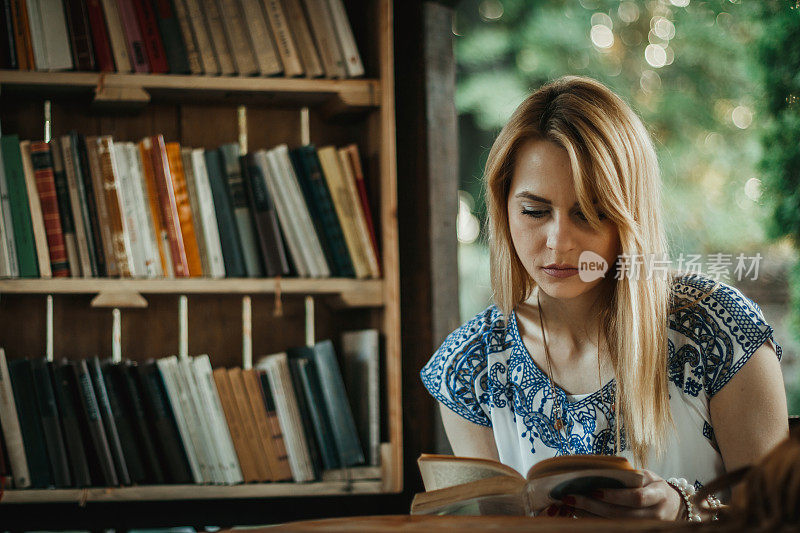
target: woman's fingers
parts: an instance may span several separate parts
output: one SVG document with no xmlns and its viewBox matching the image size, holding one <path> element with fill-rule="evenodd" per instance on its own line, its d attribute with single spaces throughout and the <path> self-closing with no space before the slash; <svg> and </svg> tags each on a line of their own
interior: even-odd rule
<svg viewBox="0 0 800 533">
<path fill-rule="evenodd" d="M 655 505 L 664 499 L 663 493 L 656 484 L 651 484 L 643 487 L 630 489 L 607 489 L 596 491 L 589 496 L 593 498 L 607 503 L 634 508 L 649 507 Z"/>
</svg>

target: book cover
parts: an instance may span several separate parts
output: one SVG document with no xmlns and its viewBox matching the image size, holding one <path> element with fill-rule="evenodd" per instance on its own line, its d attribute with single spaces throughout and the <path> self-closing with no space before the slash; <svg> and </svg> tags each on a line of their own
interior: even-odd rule
<svg viewBox="0 0 800 533">
<path fill-rule="evenodd" d="M 260 0 L 240 0 L 244 23 L 243 28 L 250 38 L 250 43 L 253 49 L 260 74 L 267 76 L 283 73 L 283 66 L 275 46 L 272 34 L 267 23 Z"/>
<path fill-rule="evenodd" d="M 343 377 L 356 424 L 360 441 L 364 444 L 368 463 L 375 466 L 380 465 L 381 411 L 382 405 L 381 394 L 379 333 L 377 329 L 367 329 L 342 332 Z"/>
<path fill-rule="evenodd" d="M 192 148 L 180 148 L 180 156 L 184 175 L 187 194 L 190 207 L 199 256 L 203 274 L 211 277 L 209 258 L 205 236 L 206 232 L 204 227 L 205 223 L 199 202 L 194 165 L 192 159 Z"/>
<path fill-rule="evenodd" d="M 254 154 L 250 153 L 240 157 L 240 161 L 246 194 L 250 210 L 254 215 L 256 230 L 267 277 L 286 276 L 289 272 L 289 267 L 281 236 L 274 204 L 267 188 L 265 178 Z"/>
<path fill-rule="evenodd" d="M 104 267 L 104 275 L 110 277 L 118 277 L 120 272 L 112 234 L 112 229 L 104 186 L 104 178 L 98 153 L 99 145 L 99 138 L 95 136 L 90 136 L 83 139 L 83 144 L 86 167 L 82 169 L 86 187 L 88 201 L 90 190 L 93 206 L 89 208 L 93 215 L 93 231 L 96 235 L 95 247 L 98 252 L 98 262 L 101 254 Z"/>
<path fill-rule="evenodd" d="M 313 354 L 310 358 L 314 361 L 325 404 L 342 466 L 352 466 L 364 463 L 364 456 L 352 413 L 333 344 L 329 339 L 314 344 Z"/>
<path fill-rule="evenodd" d="M 71 52 L 69 35 L 62 0 L 38 0 L 41 13 L 41 19 L 43 32 L 42 37 L 46 53 L 48 70 L 52 71 L 67 70 L 73 69 L 73 61 Z"/>
<path fill-rule="evenodd" d="M 10 241 L 6 228 L 6 219 L 4 215 L 10 215 L 10 209 L 7 204 L 5 206 L 3 201 L 0 201 L 0 277 L 7 278 L 14 277 L 18 277 L 18 272 L 13 271 L 16 267 L 16 260 L 12 253 L 13 248 L 9 250 L 9 242 L 13 242 L 13 235 Z"/>
<path fill-rule="evenodd" d="M 170 171 L 165 143 L 162 134 L 149 138 L 149 143 L 152 147 L 151 151 L 154 179 L 158 194 L 158 201 L 164 228 L 169 240 L 169 250 L 174 277 L 188 277 L 190 273 L 177 206 L 173 181 Z"/>
<path fill-rule="evenodd" d="M 29 472 L 32 488 L 45 488 L 53 486 L 53 476 L 46 447 L 41 415 L 35 394 L 31 362 L 28 358 L 14 359 L 7 362 L 10 379 L 12 386 Z"/>
<path fill-rule="evenodd" d="M 142 242 L 144 257 L 144 275 L 149 278 L 153 278 L 163 276 L 162 259 L 156 227 L 156 222 L 152 215 L 152 210 L 144 167 L 144 161 L 139 148 L 135 143 L 122 143 L 124 156 L 130 173 L 130 187 L 135 214 L 136 222 Z M 154 214 L 158 215 L 157 208 Z"/>
<path fill-rule="evenodd" d="M 242 246 L 228 186 L 222 157 L 219 150 L 206 150 L 205 155 L 206 167 L 209 180 L 209 184 L 213 199 L 225 269 L 226 277 L 231 278 L 238 278 L 246 276 L 245 262 L 242 250 Z"/>
<path fill-rule="evenodd" d="M 123 29 L 128 52 L 134 72 L 151 72 L 146 46 L 137 17 L 134 3 L 139 3 L 132 0 L 116 0 L 118 10 L 121 24 Z"/>
<path fill-rule="evenodd" d="M 31 36 L 29 26 L 27 9 L 23 0 L 16 0 L 12 2 L 12 19 L 14 22 L 14 33 L 17 46 L 17 56 L 20 70 L 35 70 L 35 64 L 31 42 Z"/>
<path fill-rule="evenodd" d="M 116 418 L 112 410 L 108 392 L 100 365 L 99 359 L 95 356 L 85 361 L 96 397 L 98 408 L 116 473 L 122 485 L 131 485 L 132 481 L 129 473 L 128 462 L 125 457 L 116 422 Z"/>
<path fill-rule="evenodd" d="M 195 229 L 183 165 L 182 161 L 180 144 L 170 142 L 165 145 L 169 169 L 169 175 L 172 185 L 178 221 L 180 228 L 188 269 L 188 275 L 192 277 L 199 277 L 203 275 L 202 264 Z"/>
<path fill-rule="evenodd" d="M 380 278 L 380 270 L 378 262 L 377 242 L 374 235 L 374 229 L 370 232 L 367 213 L 369 212 L 368 205 L 365 206 L 357 188 L 357 180 L 355 174 L 356 169 L 352 155 L 353 144 L 351 150 L 339 149 L 338 154 L 341 163 L 340 167 L 343 172 L 343 176 L 350 202 L 353 207 L 354 219 L 361 246 L 364 251 L 371 278 Z M 360 171 L 360 164 L 356 150 L 355 158 Z"/>
<path fill-rule="evenodd" d="M 301 4 L 301 0 L 283 0 L 282 4 L 285 12 L 290 33 L 294 37 L 305 72 L 306 76 L 312 78 L 322 77 L 325 74 L 320 57 L 313 39 L 309 25 Z"/>
<path fill-rule="evenodd" d="M 244 436 L 246 440 L 253 458 L 257 474 L 257 481 L 269 481 L 273 479 L 270 469 L 264 444 L 261 440 L 257 427 L 256 419 L 246 391 L 241 368 L 235 367 L 228 369 L 229 377 L 233 398 L 240 415 L 244 432 Z"/>
<path fill-rule="evenodd" d="M 69 277 L 70 273 L 64 236 L 59 209 L 59 204 L 53 168 L 53 160 L 49 144 L 41 141 L 37 141 L 30 144 L 31 161 L 42 213 L 42 218 L 45 229 L 52 277 Z"/>
<path fill-rule="evenodd" d="M 263 277 L 264 273 L 255 234 L 253 215 L 248 206 L 239 158 L 239 146 L 235 143 L 224 144 L 219 148 L 232 205 L 242 249 L 246 271 L 248 277 Z"/>
<path fill-rule="evenodd" d="M 218 4 L 224 29 L 236 67 L 237 74 L 244 76 L 259 74 L 254 51 L 249 32 L 245 30 L 245 23 L 239 3 L 235 0 L 219 0 Z"/>
<path fill-rule="evenodd" d="M 3 439 L 7 447 L 10 467 L 13 475 L 14 484 L 16 488 L 27 488 L 31 486 L 31 480 L 17 407 L 4 349 L 0 348 L 0 427 L 3 433 Z"/>
<path fill-rule="evenodd" d="M 349 163 L 347 166 L 351 171 L 355 182 L 362 214 L 363 213 L 366 226 L 366 230 L 369 236 L 373 253 L 376 259 L 377 277 L 380 277 L 380 254 L 378 245 L 376 228 L 374 223 L 368 195 L 359 152 L 358 148 L 356 144 L 350 144 L 340 150 L 340 155 L 345 167 L 345 162 Z"/>
<path fill-rule="evenodd" d="M 207 22 L 210 39 L 215 54 L 219 64 L 221 74 L 226 76 L 235 74 L 237 70 L 225 32 L 219 6 L 216 0 L 200 0 L 201 9 L 205 16 L 205 21 Z"/>
<path fill-rule="evenodd" d="M 30 361 L 30 367 L 32 374 L 35 397 L 40 416 L 47 453 L 55 487 L 60 488 L 67 488 L 73 485 L 69 469 L 65 443 L 61 428 L 61 422 L 56 402 L 53 386 L 47 361 L 41 358 Z"/>
<path fill-rule="evenodd" d="M 7 276 L 15 278 L 20 276 L 19 264 L 17 248 L 13 223 L 12 209 L 8 186 L 8 182 L 5 173 L 5 167 L 3 157 L 3 151 L 0 147 L 0 215 L 2 218 L 3 233 L 2 238 L 4 251 L 6 255 L 4 260 L 7 268 Z"/>
<path fill-rule="evenodd" d="M 190 74 L 190 65 L 187 50 L 187 46 L 182 36 L 180 25 L 176 17 L 170 0 L 151 0 L 154 9 L 170 72 L 176 74 Z"/>
<path fill-rule="evenodd" d="M 86 5 L 95 57 L 98 69 L 102 72 L 115 72 L 114 57 L 111 48 L 111 44 L 105 22 L 105 18 L 102 7 L 99 0 L 86 0 Z"/>
<path fill-rule="evenodd" d="M 34 64 L 34 70 L 45 71 L 49 69 L 47 49 L 43 33 L 43 24 L 41 10 L 42 4 L 41 0 L 24 0 L 24 8 L 27 12 L 28 28 L 30 36 L 30 44 L 33 50 Z"/>
<path fill-rule="evenodd" d="M 92 41 L 89 18 L 86 1 L 84 0 L 64 0 L 66 14 L 72 52 L 73 61 L 76 70 L 83 71 L 95 71 L 96 65 L 94 47 Z"/>
<path fill-rule="evenodd" d="M 0 4 L 0 28 L 2 28 L 2 42 L 0 45 L 0 52 L 2 60 L 3 68 L 15 70 L 20 68 L 17 57 L 17 47 L 14 38 L 14 21 L 12 11 L 12 4 L 17 0 L 3 0 Z"/>
<path fill-rule="evenodd" d="M 37 186 L 35 173 L 31 157 L 30 141 L 22 140 L 19 145 L 21 156 L 30 215 L 38 264 L 39 278 L 51 278 L 52 274 L 47 237 L 47 232 Z"/>
<path fill-rule="evenodd" d="M 364 75 L 364 69 L 352 31 L 345 8 L 344 3 L 340 0 L 328 0 L 329 7 L 336 36 L 342 52 L 342 57 L 347 74 L 349 78 L 359 77 Z"/>
<path fill-rule="evenodd" d="M 226 276 L 225 265 L 220 237 L 220 233 L 214 200 L 211 188 L 204 150 L 200 149 L 192 149 L 190 157 L 193 171 L 193 175 L 202 225 L 203 239 L 205 243 L 208 265 L 208 275 L 214 278 L 221 278 Z"/>
<path fill-rule="evenodd" d="M 322 62 L 326 78 L 347 78 L 347 73 L 342 53 L 333 23 L 332 14 L 327 0 L 303 0 L 305 12 L 308 17 L 312 31 Z"/>
<path fill-rule="evenodd" d="M 128 264 L 131 277 L 145 277 L 147 272 L 144 232 L 147 227 L 146 221 L 140 220 L 138 210 L 140 201 L 136 193 L 135 187 L 137 183 L 132 174 L 132 166 L 128 156 L 127 143 L 111 142 L 109 147 L 116 179 L 116 191 L 121 217 L 123 233 L 129 245 L 129 257 Z"/>
<path fill-rule="evenodd" d="M 274 472 L 278 480 L 292 480 L 292 473 L 283 433 L 277 413 L 274 399 L 270 385 L 268 376 L 264 370 L 257 370 L 267 416 L 268 426 L 272 440 L 272 446 L 275 451 L 277 463 Z"/>
<path fill-rule="evenodd" d="M 74 372 L 80 399 L 81 410 L 78 417 L 82 419 L 82 425 L 84 432 L 88 437 L 84 443 L 88 443 L 87 454 L 94 483 L 104 486 L 119 486 L 120 479 L 115 468 L 97 398 L 85 359 L 68 363 Z M 94 464 L 95 470 L 91 470 Z"/>
<path fill-rule="evenodd" d="M 242 418 L 240 414 L 234 397 L 228 372 L 226 368 L 218 368 L 213 370 L 213 377 L 227 424 L 240 466 L 243 479 L 245 483 L 257 481 L 259 477 L 256 460 L 250 447 L 244 430 Z"/>
<path fill-rule="evenodd" d="M 70 201 L 69 190 L 63 159 L 63 153 L 60 146 L 60 140 L 52 139 L 49 144 L 53 163 L 53 174 L 58 204 L 58 208 L 70 274 L 74 277 L 81 277 L 81 265 L 77 245 L 75 228 Z"/>
<path fill-rule="evenodd" d="M 78 153 L 76 144 L 77 136 L 73 134 L 61 136 L 61 145 L 70 204 L 70 210 L 73 215 L 76 241 L 80 265 L 80 272 L 83 277 L 88 278 L 98 276 L 90 216 L 86 199 L 86 194 L 80 166 Z"/>
<path fill-rule="evenodd" d="M 152 222 L 160 264 L 160 269 L 164 276 L 170 278 L 174 277 L 168 233 L 165 226 L 160 203 L 153 162 L 152 145 L 151 139 L 145 138 L 138 144 L 145 196 L 149 207 L 148 212 L 150 221 Z"/>
<path fill-rule="evenodd" d="M 200 0 L 184 0 L 186 7 L 186 16 L 197 46 L 200 62 L 204 73 L 208 75 L 220 75 L 220 65 L 215 55 L 214 50 L 207 26 L 203 11 L 200 4 Z"/>
<path fill-rule="evenodd" d="M 84 433 L 78 414 L 80 409 L 76 384 L 72 368 L 62 362 L 48 363 L 48 369 L 52 380 L 55 396 L 62 425 L 63 435 L 70 467 L 70 472 L 73 484 L 79 488 L 92 486 L 92 479 L 84 443 L 84 439 L 89 437 Z"/>
<path fill-rule="evenodd" d="M 1 135 L 0 140 L 0 147 L 3 159 L 3 177 L 8 193 L 13 232 L 20 277 L 39 277 L 38 261 L 28 198 L 27 188 L 21 154 L 19 137 L 15 135 Z"/>
<path fill-rule="evenodd" d="M 126 221 L 125 214 L 124 187 L 121 183 L 120 171 L 117 165 L 117 161 L 113 154 L 114 150 L 114 143 L 111 136 L 102 136 L 97 139 L 97 154 L 103 189 L 105 194 L 106 208 L 111 234 L 111 244 L 120 277 L 131 277 L 137 273 L 131 240 L 130 223 Z"/>
<path fill-rule="evenodd" d="M 266 410 L 260 383 L 259 371 L 255 369 L 250 369 L 246 370 L 242 370 L 241 374 L 246 395 L 248 401 L 254 417 L 258 442 L 262 448 L 262 452 L 266 460 L 271 481 L 277 481 L 281 479 L 280 474 L 282 469 L 278 457 L 278 453 L 274 445 L 272 431 L 269 426 L 268 415 Z"/>
<path fill-rule="evenodd" d="M 169 66 L 166 54 L 159 30 L 158 25 L 158 21 L 153 6 L 150 1 L 133 1 L 136 16 L 151 72 L 154 73 L 165 73 L 169 72 Z"/>
</svg>

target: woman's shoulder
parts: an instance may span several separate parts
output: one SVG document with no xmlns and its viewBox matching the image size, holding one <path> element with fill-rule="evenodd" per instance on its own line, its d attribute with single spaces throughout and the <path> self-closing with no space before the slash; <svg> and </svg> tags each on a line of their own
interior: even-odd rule
<svg viewBox="0 0 800 533">
<path fill-rule="evenodd" d="M 684 274 L 673 279 L 673 298 L 669 320 L 670 375 L 674 382 L 696 396 L 701 386 L 705 389 L 709 397 L 717 393 L 765 342 L 771 341 L 780 360 L 782 349 L 773 336 L 774 330 L 768 323 L 759 305 L 730 284 L 706 276 L 695 274 Z M 696 378 L 694 384 L 688 375 L 686 383 L 680 378 L 687 364 Z"/>
</svg>

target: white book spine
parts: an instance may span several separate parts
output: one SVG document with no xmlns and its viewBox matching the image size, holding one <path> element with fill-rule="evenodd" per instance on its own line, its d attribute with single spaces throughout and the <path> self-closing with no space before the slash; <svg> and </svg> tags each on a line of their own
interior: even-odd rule
<svg viewBox="0 0 800 533">
<path fill-rule="evenodd" d="M 218 434 L 218 428 L 214 418 L 214 414 L 207 388 L 200 368 L 197 363 L 197 358 L 192 358 L 187 365 L 187 381 L 191 380 L 188 376 L 190 373 L 196 392 L 197 408 L 207 441 L 207 448 L 213 461 L 212 471 L 214 475 L 214 482 L 220 484 L 231 484 L 230 474 L 223 444 Z"/>
<path fill-rule="evenodd" d="M 215 434 L 219 439 L 221 443 L 221 449 L 226 460 L 226 471 L 229 477 L 230 483 L 239 483 L 243 482 L 243 478 L 239 462 L 227 422 L 225 416 L 213 376 L 213 370 L 211 366 L 210 360 L 207 355 L 201 355 L 194 359 L 194 363 L 199 370 L 201 377 L 209 396 L 212 413 L 216 428 Z"/>
<path fill-rule="evenodd" d="M 132 182 L 129 165 L 127 161 L 127 151 L 121 144 L 116 143 L 110 146 L 112 159 L 116 167 L 115 177 L 117 182 L 117 192 L 123 224 L 123 232 L 129 244 L 129 267 L 132 277 L 144 277 L 145 267 L 144 253 L 140 227 L 135 212 L 135 201 L 131 189 Z"/>
<path fill-rule="evenodd" d="M 43 34 L 46 49 L 48 70 L 68 70 L 73 68 L 73 64 L 64 8 L 62 0 L 39 0 L 40 6 Z"/>
<path fill-rule="evenodd" d="M 132 69 L 131 61 L 128 53 L 122 24 L 116 0 L 101 0 L 103 11 L 105 17 L 109 42 L 117 72 L 122 73 L 129 73 Z"/>
<path fill-rule="evenodd" d="M 0 150 L 0 206 L 2 207 L 0 216 L 2 216 L 4 225 L 4 232 L 3 237 L 8 255 L 9 269 L 9 277 L 19 277 L 19 270 L 16 247 L 14 236 L 13 224 L 11 211 L 10 200 L 8 193 L 7 182 L 5 174 L 2 152 Z"/>
<path fill-rule="evenodd" d="M 0 347 L 0 420 L 14 483 L 16 488 L 24 488 L 29 487 L 31 483 L 27 460 L 24 449 L 21 430 L 15 401 L 4 349 Z"/>
<path fill-rule="evenodd" d="M 286 243 L 300 277 L 308 277 L 310 273 L 308 263 L 300 242 L 295 221 L 277 177 L 279 170 L 278 164 L 273 153 L 261 150 L 255 153 L 256 160 L 262 171 L 268 191 L 274 202 L 278 220 L 286 238 Z"/>
<path fill-rule="evenodd" d="M 122 218 L 122 239 L 121 244 L 124 256 L 117 258 L 120 273 L 124 272 L 123 268 L 125 265 L 132 278 L 137 276 L 136 267 L 133 251 L 132 236 L 129 230 L 126 213 L 126 202 L 122 199 L 125 195 L 123 183 L 120 182 L 120 167 L 117 160 L 114 156 L 115 150 L 115 144 L 110 136 L 98 137 L 98 155 L 102 157 L 107 146 L 109 153 L 109 160 L 110 160 L 119 211 Z M 108 186 L 104 178 L 102 178 L 103 188 Z M 105 200 L 109 201 L 108 193 Z M 103 141 L 107 138 L 107 142 Z"/>
<path fill-rule="evenodd" d="M 47 49 L 43 34 L 41 7 L 41 0 L 27 0 L 24 4 L 20 3 L 20 5 L 26 5 L 28 17 L 28 25 L 33 52 L 36 70 L 44 71 L 49 69 Z"/>
<path fill-rule="evenodd" d="M 193 480 L 198 484 L 203 483 L 204 478 L 200 470 L 200 465 L 197 458 L 197 452 L 190 435 L 179 392 L 173 371 L 174 366 L 169 363 L 170 360 L 176 360 L 175 355 L 155 361 L 162 376 L 165 386 L 170 406 L 172 410 L 183 446 L 186 454 Z"/>
<path fill-rule="evenodd" d="M 159 277 L 163 275 L 154 224 L 150 212 L 144 177 L 140 152 L 135 143 L 123 143 L 130 175 L 130 190 L 133 201 L 135 216 L 139 229 L 139 235 L 142 243 L 143 261 L 144 270 L 143 275 L 149 278 Z"/>
<path fill-rule="evenodd" d="M 356 44 L 344 5 L 341 0 L 328 0 L 334 28 L 341 49 L 347 76 L 351 78 L 356 77 L 364 76 L 364 68 Z"/>
<path fill-rule="evenodd" d="M 305 247 L 309 253 L 309 257 L 316 270 L 315 277 L 330 277 L 331 273 L 307 206 L 303 197 L 296 174 L 289 155 L 288 147 L 284 144 L 278 146 L 274 149 L 281 165 L 282 173 L 286 189 L 292 202 L 297 221 Z"/>
<path fill-rule="evenodd" d="M 214 278 L 221 278 L 225 276 L 224 257 L 223 257 L 215 208 L 208 175 L 203 149 L 193 149 L 192 154 L 192 166 L 194 173 L 198 202 L 202 220 L 203 239 L 205 240 L 210 270 L 210 276 Z"/>
<path fill-rule="evenodd" d="M 368 460 L 370 465 L 378 466 L 380 462 L 380 413 L 381 409 L 380 386 L 380 373 L 379 333 L 375 328 L 365 330 L 349 331 L 342 333 L 342 352 L 347 390 L 351 397 L 354 415 L 358 418 L 357 422 L 359 426 L 360 436 L 368 447 Z"/>
</svg>

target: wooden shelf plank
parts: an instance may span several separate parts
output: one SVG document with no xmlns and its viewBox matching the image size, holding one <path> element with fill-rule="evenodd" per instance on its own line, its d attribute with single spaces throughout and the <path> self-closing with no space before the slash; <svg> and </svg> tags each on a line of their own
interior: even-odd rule
<svg viewBox="0 0 800 533">
<path fill-rule="evenodd" d="M 40 72 L 9 70 L 0 70 L 0 83 L 4 90 L 9 89 L 69 92 L 85 92 L 99 87 L 128 91 L 145 91 L 155 97 L 207 96 L 216 100 L 228 98 L 268 101 L 292 101 L 303 102 L 310 105 L 335 103 L 337 108 L 353 109 L 378 107 L 381 102 L 380 81 L 372 79 L 354 79 L 340 80 L 293 78 L 230 77 L 163 74 L 130 74 L 87 72 Z"/>
<path fill-rule="evenodd" d="M 218 485 L 146 485 L 133 487 L 72 489 L 52 489 L 8 490 L 3 492 L 0 504 L 25 503 L 112 502 L 221 499 L 327 496 L 346 494 L 377 494 L 383 492 L 381 480 L 347 482 L 341 481 L 306 483 L 275 483 L 247 484 L 230 486 Z"/>
<path fill-rule="evenodd" d="M 346 306 L 359 307 L 379 307 L 383 305 L 383 281 L 379 279 L 375 280 L 359 280 L 343 278 L 315 279 L 284 279 L 278 280 L 274 278 L 250 279 L 208 279 L 200 278 L 178 279 L 111 279 L 89 278 L 68 278 L 64 279 L 8 279 L 0 280 L 0 294 L 86 294 L 109 293 L 170 294 L 264 294 L 275 293 L 278 286 L 282 294 L 336 295 L 340 297 Z"/>
</svg>

